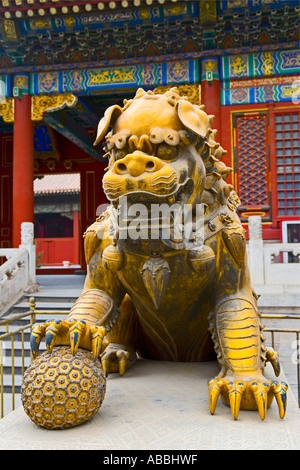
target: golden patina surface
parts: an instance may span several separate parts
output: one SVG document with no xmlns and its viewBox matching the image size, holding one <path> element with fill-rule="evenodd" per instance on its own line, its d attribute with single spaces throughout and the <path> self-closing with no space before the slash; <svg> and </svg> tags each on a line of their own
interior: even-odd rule
<svg viewBox="0 0 300 470">
<path fill-rule="evenodd" d="M 51 112 L 56 111 L 63 108 L 67 106 L 72 108 L 77 102 L 77 97 L 69 92 L 64 94 L 42 95 L 38 95 L 32 96 L 32 104 L 31 117 L 33 121 L 38 121 L 42 120 L 45 112 Z"/>
<path fill-rule="evenodd" d="M 2 102 L 0 99 L 0 115 L 6 123 L 10 123 L 14 122 L 14 99 L 12 98 L 7 98 Z"/>
<path fill-rule="evenodd" d="M 96 360 L 100 353 L 103 368 L 106 373 L 119 371 L 121 375 L 135 363 L 138 355 L 144 358 L 177 361 L 202 361 L 218 358 L 221 372 L 209 382 L 209 405 L 211 413 L 215 412 L 219 395 L 230 405 L 234 419 L 238 417 L 239 409 L 258 409 L 261 419 L 265 418 L 267 408 L 275 395 L 281 419 L 285 414 L 287 386 L 283 383 L 273 382 L 264 378 L 264 368 L 267 361 L 272 363 L 276 376 L 280 372 L 277 352 L 266 350 L 255 294 L 252 289 L 247 265 L 245 233 L 237 214 L 239 199 L 232 186 L 225 182 L 231 171 L 220 159 L 226 152 L 215 139 L 216 130 L 212 129 L 213 116 L 206 115 L 203 107 L 193 104 L 179 94 L 175 87 L 161 95 L 139 89 L 134 99 L 125 102 L 123 107 L 115 105 L 108 109 L 99 124 L 96 144 L 106 137 L 105 150 L 109 160 L 109 166 L 103 180 L 103 188 L 112 205 L 87 230 L 85 236 L 85 249 L 88 271 L 83 294 L 76 302 L 66 321 L 49 323 L 34 327 L 32 335 L 32 351 L 37 356 L 39 343 L 44 335 L 49 353 L 55 345 L 70 345 L 74 355 L 78 347 L 91 350 Z M 193 238 L 178 237 L 178 231 L 185 229 L 173 215 L 155 218 L 150 210 L 154 204 L 164 204 L 168 208 L 175 205 L 180 213 L 186 207 L 192 208 Z M 133 220 L 129 213 L 135 204 L 142 204 L 147 210 L 139 222 L 145 236 L 132 237 L 130 230 Z M 205 208 L 203 223 L 199 229 L 197 217 L 198 207 Z M 163 230 L 169 226 L 169 237 Z M 125 199 L 127 211 L 123 212 Z"/>
<path fill-rule="evenodd" d="M 27 414 L 34 422 L 42 427 L 50 429 L 65 429 L 77 426 L 93 416 L 99 409 L 105 396 L 106 386 L 105 377 L 99 361 L 94 361 L 90 351 L 79 349 L 74 356 L 68 346 L 56 346 L 51 353 L 46 351 L 35 359 L 25 372 L 21 390 L 22 404 Z"/>
</svg>

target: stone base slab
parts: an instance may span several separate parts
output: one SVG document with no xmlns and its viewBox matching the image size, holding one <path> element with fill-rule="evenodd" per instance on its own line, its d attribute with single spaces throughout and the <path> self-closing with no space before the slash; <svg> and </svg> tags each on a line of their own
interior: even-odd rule
<svg viewBox="0 0 300 470">
<path fill-rule="evenodd" d="M 300 413 L 292 393 L 288 392 L 287 412 L 284 421 L 279 418 L 276 400 L 269 409 L 265 421 L 261 421 L 258 412 L 241 411 L 237 421 L 233 420 L 230 409 L 219 400 L 215 415 L 209 413 L 207 382 L 219 372 L 217 362 L 195 363 L 177 363 L 139 360 L 135 367 L 126 372 L 123 378 L 114 373 L 108 377 L 106 395 L 102 406 L 99 411 L 89 422 L 69 430 L 56 431 L 39 428 L 29 419 L 21 406 L 0 421 L 0 449 L 37 450 L 55 449 L 74 450 L 191 450 L 246 450 L 250 449 L 265 450 L 300 450 Z M 275 380 L 272 370 L 267 369 L 266 376 Z M 280 380 L 285 382 L 285 376 L 281 374 Z"/>
</svg>

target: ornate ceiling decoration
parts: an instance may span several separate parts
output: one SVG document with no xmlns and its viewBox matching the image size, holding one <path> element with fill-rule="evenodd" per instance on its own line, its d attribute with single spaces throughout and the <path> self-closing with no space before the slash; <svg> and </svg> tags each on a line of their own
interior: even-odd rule
<svg viewBox="0 0 300 470">
<path fill-rule="evenodd" d="M 246 52 L 255 48 L 274 47 L 278 44 L 285 44 L 285 47 L 295 47 L 299 37 L 299 7 L 297 2 L 277 0 L 223 0 L 219 2 L 212 0 L 193 1 L 137 0 L 126 1 L 78 2 L 30 0 L 3 0 L 0 9 L 0 70 L 8 72 L 18 69 L 39 70 L 48 67 L 58 68 L 66 65 L 70 68 L 91 64 L 112 65 L 114 61 L 123 63 L 165 57 L 169 60 L 179 57 L 186 58 L 199 57 L 204 53 L 228 50 L 233 51 L 242 49 Z"/>
</svg>

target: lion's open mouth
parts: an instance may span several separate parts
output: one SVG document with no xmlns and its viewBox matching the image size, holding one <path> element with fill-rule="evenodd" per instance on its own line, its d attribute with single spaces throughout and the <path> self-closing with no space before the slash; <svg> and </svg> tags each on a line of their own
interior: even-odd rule
<svg viewBox="0 0 300 470">
<path fill-rule="evenodd" d="M 179 177 L 176 171 L 172 169 L 172 171 L 165 174 L 148 175 L 146 178 L 141 176 L 137 178 L 129 176 L 116 175 L 113 173 L 103 179 L 103 188 L 108 199 L 113 203 L 119 200 L 119 198 L 126 195 L 126 196 L 131 198 L 133 194 L 137 194 L 137 200 L 140 196 L 141 201 L 145 200 L 149 197 L 153 196 L 158 197 L 164 197 L 174 195 L 180 190 Z"/>
<path fill-rule="evenodd" d="M 175 190 L 166 194 L 163 194 L 146 191 L 133 191 L 122 194 L 112 200 L 112 205 L 116 208 L 125 203 L 130 207 L 135 204 L 140 204 L 144 206 L 148 209 L 150 209 L 152 205 L 159 205 L 166 204 L 169 206 L 176 204 L 180 205 L 181 207 L 188 202 L 189 199 L 193 192 L 194 184 L 191 179 L 187 179 L 185 183 L 181 185 L 177 184 Z"/>
<path fill-rule="evenodd" d="M 139 191 L 129 193 L 112 202 L 117 212 L 119 231 L 122 239 L 122 232 L 126 233 L 126 239 L 131 234 L 130 230 L 136 233 L 142 233 L 141 238 L 148 239 L 153 237 L 158 238 L 163 237 L 162 233 L 168 233 L 173 231 L 184 210 L 184 206 L 188 203 L 189 199 L 193 192 L 194 186 L 192 180 L 188 179 L 185 183 L 179 187 L 177 191 L 172 194 L 161 196 L 146 192 Z"/>
</svg>

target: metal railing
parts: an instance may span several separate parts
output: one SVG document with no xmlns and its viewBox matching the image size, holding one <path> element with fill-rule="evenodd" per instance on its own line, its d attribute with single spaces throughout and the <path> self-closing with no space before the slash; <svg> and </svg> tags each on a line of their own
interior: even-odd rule
<svg viewBox="0 0 300 470">
<path fill-rule="evenodd" d="M 6 332 L 0 336 L 0 385 L 1 389 L 0 394 L 0 417 L 3 418 L 5 413 L 4 400 L 4 341 L 10 338 L 10 343 L 5 349 L 10 349 L 11 353 L 11 409 L 15 411 L 15 375 L 15 338 L 17 335 L 21 335 L 21 366 L 22 376 L 24 375 L 25 369 L 25 333 L 28 329 L 31 333 L 32 326 L 36 323 L 36 317 L 40 315 L 51 318 L 56 315 L 66 315 L 70 312 L 67 310 L 35 310 L 35 299 L 31 298 L 29 302 L 30 310 L 26 312 L 4 319 L 0 323 L 0 327 L 5 325 Z M 28 318 L 28 323 L 19 327 L 11 329 L 13 323 L 20 321 L 25 318 Z M 30 357 L 32 361 L 32 356 L 30 351 Z"/>
<path fill-rule="evenodd" d="M 11 363 L 11 381 L 12 391 L 11 395 L 12 399 L 12 409 L 15 410 L 15 355 L 14 340 L 15 336 L 21 333 L 21 338 L 22 346 L 21 350 L 22 366 L 22 377 L 25 371 L 25 357 L 24 338 L 24 334 L 26 330 L 31 329 L 32 325 L 34 322 L 33 318 L 34 314 L 30 313 L 30 323 L 26 325 L 16 329 L 12 331 L 9 331 L 9 326 L 13 321 L 17 321 L 23 318 L 28 316 L 28 311 L 26 314 L 22 314 L 14 317 L 6 321 L 1 321 L 0 326 L 5 325 L 6 329 L 6 333 L 0 336 L 0 365 L 1 387 L 1 419 L 4 415 L 4 368 L 3 341 L 10 337 Z"/>
<path fill-rule="evenodd" d="M 67 310 L 36 310 L 35 305 L 35 299 L 31 298 L 29 302 L 30 310 L 21 314 L 0 321 L 0 326 L 5 326 L 6 332 L 0 336 L 0 377 L 1 391 L 0 395 L 1 411 L 1 418 L 4 418 L 4 373 L 3 342 L 9 338 L 10 338 L 11 357 L 11 406 L 13 411 L 15 408 L 15 363 L 14 365 L 15 355 L 14 338 L 17 334 L 21 334 L 21 358 L 22 364 L 21 368 L 23 377 L 25 366 L 25 346 L 24 335 L 26 330 L 31 330 L 34 323 L 36 323 L 36 317 L 39 315 L 50 318 L 56 315 L 66 315 L 70 312 Z M 275 334 L 282 333 L 292 333 L 296 335 L 297 372 L 298 396 L 298 405 L 300 409 L 300 344 L 299 340 L 300 334 L 300 329 L 296 328 L 282 328 L 266 327 L 263 331 L 271 334 L 271 345 L 275 350 Z M 262 314 L 260 318 L 267 319 L 282 319 L 286 320 L 291 319 L 296 320 L 300 320 L 300 315 L 266 314 Z M 26 324 L 10 331 L 10 325 L 14 322 L 18 321 L 27 317 L 28 317 L 29 322 Z"/>
<path fill-rule="evenodd" d="M 275 333 L 284 333 L 295 334 L 296 338 L 296 354 L 297 376 L 297 385 L 298 405 L 299 409 L 300 407 L 300 328 L 287 328 L 265 327 L 263 331 L 266 332 L 271 333 L 271 345 L 274 350 L 275 348 Z M 288 320 L 292 319 L 295 320 L 300 320 L 300 315 L 296 315 L 272 314 L 261 314 L 261 318 L 265 319 Z"/>
</svg>

